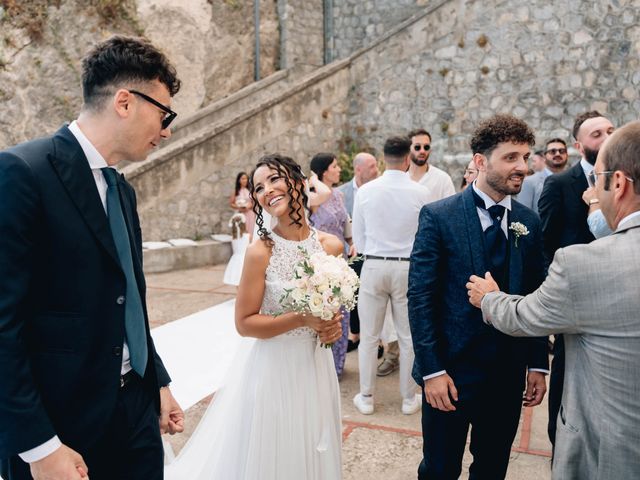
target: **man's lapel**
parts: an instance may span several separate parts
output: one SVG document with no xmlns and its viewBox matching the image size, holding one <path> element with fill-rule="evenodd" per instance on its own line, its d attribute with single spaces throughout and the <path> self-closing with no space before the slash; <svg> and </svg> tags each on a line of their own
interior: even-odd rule
<svg viewBox="0 0 640 480">
<path fill-rule="evenodd" d="M 576 195 L 576 198 L 581 199 L 583 194 L 588 187 L 588 183 L 585 176 L 584 171 L 580 162 L 579 162 L 571 168 L 571 175 L 573 180 L 571 183 L 573 189 Z M 585 210 L 588 210 L 588 207 L 580 199 L 579 204 L 580 204 L 585 206 Z"/>
<path fill-rule="evenodd" d="M 84 220 L 98 241 L 119 266 L 119 260 L 106 214 L 102 205 L 96 186 L 95 181 L 87 160 L 82 149 L 69 129 L 65 126 L 60 129 L 54 137 L 55 152 L 50 160 L 60 179 Z"/>
<path fill-rule="evenodd" d="M 522 257 L 524 249 L 523 244 L 525 242 L 525 238 L 521 236 L 518 240 L 517 247 L 516 244 L 516 237 L 514 233 L 509 227 L 514 222 L 518 222 L 522 223 L 518 214 L 518 209 L 512 200 L 512 209 L 508 214 L 507 224 L 508 240 L 509 276 L 509 293 L 515 293 L 520 292 L 522 288 L 523 272 L 523 259 Z"/>
<path fill-rule="evenodd" d="M 487 258 L 483 232 L 475 203 L 473 197 L 472 186 L 469 186 L 462 194 L 463 210 L 465 221 L 466 231 L 472 264 L 472 270 L 479 276 L 483 276 L 488 270 L 489 263 Z"/>
</svg>

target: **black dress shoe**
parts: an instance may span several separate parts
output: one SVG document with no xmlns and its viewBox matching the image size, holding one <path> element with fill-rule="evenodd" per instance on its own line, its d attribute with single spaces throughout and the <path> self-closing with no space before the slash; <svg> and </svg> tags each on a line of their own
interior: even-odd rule
<svg viewBox="0 0 640 480">
<path fill-rule="evenodd" d="M 350 352 L 357 349 L 359 345 L 359 339 L 354 341 L 353 342 L 350 338 L 348 341 L 347 352 Z"/>
<path fill-rule="evenodd" d="M 381 345 L 379 345 L 378 348 L 377 358 L 380 359 L 383 357 L 384 353 L 384 347 Z"/>
</svg>

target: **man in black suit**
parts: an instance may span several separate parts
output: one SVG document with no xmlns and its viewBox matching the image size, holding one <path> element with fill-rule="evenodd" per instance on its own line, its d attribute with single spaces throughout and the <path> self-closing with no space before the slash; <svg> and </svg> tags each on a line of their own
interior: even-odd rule
<svg viewBox="0 0 640 480">
<path fill-rule="evenodd" d="M 161 432 L 174 433 L 183 429 L 183 413 L 167 387 L 171 380 L 156 352 L 149 332 L 142 265 L 141 235 L 134 189 L 112 168 L 122 160 L 140 161 L 171 132 L 167 126 L 176 115 L 169 108 L 171 98 L 181 87 L 174 68 L 163 54 L 145 40 L 116 36 L 96 46 L 83 61 L 82 83 L 84 104 L 78 119 L 50 136 L 0 151 L 0 356 L 0 470 L 5 480 L 86 478 L 89 471 L 91 479 L 161 479 L 163 475 Z"/>
<path fill-rule="evenodd" d="M 512 442 L 516 433 L 524 394 L 524 405 L 534 406 L 540 403 L 546 391 L 545 376 L 548 372 L 546 338 L 526 339 L 509 337 L 484 324 L 480 310 L 467 305 L 466 283 L 473 272 L 490 272 L 500 285 L 511 293 L 527 294 L 541 285 L 544 270 L 539 219 L 535 213 L 512 199 L 520 190 L 527 171 L 527 160 L 535 140 L 532 131 L 523 121 L 509 115 L 497 115 L 480 124 L 471 140 L 474 161 L 479 171 L 477 180 L 462 193 L 428 204 L 422 208 L 410 262 L 408 299 L 410 324 L 415 353 L 413 377 L 423 388 L 422 428 L 424 457 L 418 470 L 419 480 L 451 480 L 459 478 L 468 429 L 472 426 L 470 450 L 474 457 L 469 478 L 476 480 L 500 480 L 506 474 Z"/>
<path fill-rule="evenodd" d="M 589 111 L 578 116 L 575 121 L 572 132 L 575 141 L 574 145 L 581 155 L 581 160 L 565 172 L 550 176 L 545 181 L 538 205 L 538 209 L 542 224 L 545 260 L 547 266 L 551 263 L 557 249 L 572 245 L 589 243 L 595 239 L 587 223 L 589 207 L 581 198 L 588 186 L 587 176 L 593 168 L 601 145 L 607 137 L 613 133 L 614 127 L 610 121 L 597 111 Z M 553 445 L 555 443 L 556 422 L 561 403 L 564 374 L 564 343 L 561 335 L 556 335 L 553 349 L 554 357 L 552 362 L 548 402 L 549 412 L 548 435 Z M 589 202 L 598 202 L 596 198 Z"/>
</svg>

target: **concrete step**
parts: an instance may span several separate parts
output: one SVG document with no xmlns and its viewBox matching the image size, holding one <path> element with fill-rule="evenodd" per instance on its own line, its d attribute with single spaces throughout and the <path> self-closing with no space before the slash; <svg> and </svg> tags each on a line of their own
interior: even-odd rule
<svg viewBox="0 0 640 480">
<path fill-rule="evenodd" d="M 232 251 L 230 242 L 220 242 L 213 240 L 194 241 L 195 245 L 177 246 L 173 246 L 157 249 L 143 249 L 144 269 L 145 274 L 153 273 L 157 273 L 201 267 L 211 265 L 217 265 L 227 263 L 231 257 Z"/>
</svg>

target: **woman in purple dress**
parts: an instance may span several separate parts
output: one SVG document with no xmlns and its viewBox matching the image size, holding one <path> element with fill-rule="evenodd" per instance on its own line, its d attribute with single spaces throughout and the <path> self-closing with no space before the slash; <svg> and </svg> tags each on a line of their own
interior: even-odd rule
<svg viewBox="0 0 640 480">
<path fill-rule="evenodd" d="M 333 234 L 343 241 L 345 245 L 345 255 L 354 256 L 355 252 L 352 242 L 350 228 L 350 219 L 344 204 L 343 194 L 332 186 L 339 183 L 341 170 L 334 155 L 330 153 L 319 153 L 312 158 L 310 167 L 321 182 L 331 189 L 331 197 L 318 207 L 312 207 L 311 221 L 314 227 L 321 231 Z M 333 353 L 337 375 L 341 379 L 345 361 L 347 348 L 349 327 L 349 312 L 344 311 L 342 322 L 342 337 L 333 346 Z"/>
</svg>

